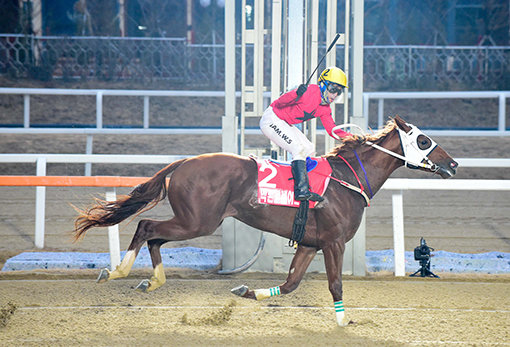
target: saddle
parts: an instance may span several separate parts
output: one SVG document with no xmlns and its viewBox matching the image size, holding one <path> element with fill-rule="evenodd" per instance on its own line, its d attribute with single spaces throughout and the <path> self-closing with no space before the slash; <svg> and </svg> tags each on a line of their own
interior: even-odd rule
<svg viewBox="0 0 510 347">
<path fill-rule="evenodd" d="M 281 162 L 269 159 L 258 159 L 252 158 L 256 161 L 258 169 L 258 188 L 257 203 L 264 204 L 286 206 L 298 208 L 301 205 L 299 201 L 294 200 L 294 186 L 293 177 L 291 171 L 291 166 L 289 162 Z M 310 191 L 318 194 L 322 196 L 327 189 L 332 171 L 330 164 L 325 158 L 310 158 L 307 162 L 307 169 L 309 177 Z M 310 201 L 309 207 L 314 208 L 318 202 Z"/>
</svg>

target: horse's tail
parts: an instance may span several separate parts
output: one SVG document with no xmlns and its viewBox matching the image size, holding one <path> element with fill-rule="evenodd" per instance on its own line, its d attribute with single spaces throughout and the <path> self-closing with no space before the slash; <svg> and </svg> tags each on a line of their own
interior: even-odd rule
<svg viewBox="0 0 510 347">
<path fill-rule="evenodd" d="M 82 210 L 75 207 L 79 215 L 75 221 L 74 239 L 76 241 L 83 237 L 87 230 L 93 227 L 105 227 L 115 225 L 138 212 L 141 213 L 151 209 L 166 197 L 167 193 L 166 177 L 181 165 L 186 159 L 181 159 L 170 164 L 158 172 L 150 179 L 146 182 L 135 187 L 133 191 L 127 195 L 120 196 L 117 200 L 112 202 L 102 200 L 96 198 L 96 204 L 89 208 Z"/>
</svg>

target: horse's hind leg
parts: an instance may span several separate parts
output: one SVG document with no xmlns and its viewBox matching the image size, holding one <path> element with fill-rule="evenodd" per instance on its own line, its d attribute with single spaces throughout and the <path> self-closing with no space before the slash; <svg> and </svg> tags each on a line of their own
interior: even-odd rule
<svg viewBox="0 0 510 347">
<path fill-rule="evenodd" d="M 291 263 L 289 273 L 285 283 L 277 287 L 261 289 L 250 290 L 247 286 L 243 285 L 232 289 L 232 293 L 244 297 L 258 300 L 262 300 L 273 296 L 290 293 L 296 289 L 301 281 L 307 269 L 317 252 L 316 248 L 299 245 Z"/>
<path fill-rule="evenodd" d="M 97 280 L 98 283 L 102 283 L 110 280 L 127 277 L 141 248 L 143 244 L 147 239 L 147 235 L 146 226 L 148 220 L 141 220 L 138 225 L 135 233 L 126 253 L 121 262 L 116 268 L 112 271 L 106 268 L 102 269 L 99 276 Z"/>
<path fill-rule="evenodd" d="M 220 223 L 220 219 L 214 224 L 211 219 L 205 222 L 192 218 L 183 218 L 175 217 L 166 221 L 158 221 L 144 220 L 140 221 L 138 228 L 132 243 L 137 239 L 136 243 L 140 245 L 147 240 L 151 257 L 154 273 L 150 280 L 148 279 L 144 280 L 138 285 L 136 289 L 145 292 L 152 291 L 163 285 L 166 281 L 160 250 L 161 245 L 169 241 L 174 241 L 185 240 L 200 236 L 212 234 Z"/>
<path fill-rule="evenodd" d="M 135 289 L 140 291 L 147 292 L 152 291 L 162 286 L 166 281 L 166 277 L 164 271 L 160 250 L 161 245 L 168 241 L 166 240 L 157 239 L 155 240 L 150 240 L 146 243 L 148 243 L 149 250 L 151 257 L 154 273 L 150 280 L 144 279 Z"/>
<path fill-rule="evenodd" d="M 106 268 L 102 269 L 97 280 L 98 283 L 102 283 L 111 280 L 119 278 L 127 277 L 130 271 L 138 253 L 142 245 L 134 249 L 128 248 L 128 250 L 124 256 L 120 264 L 112 271 Z"/>
</svg>

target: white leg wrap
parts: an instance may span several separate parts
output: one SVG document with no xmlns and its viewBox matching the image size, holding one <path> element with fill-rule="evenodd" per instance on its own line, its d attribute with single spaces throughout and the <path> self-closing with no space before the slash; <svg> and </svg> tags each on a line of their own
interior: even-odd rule
<svg viewBox="0 0 510 347">
<path fill-rule="evenodd" d="M 348 325 L 348 321 L 345 316 L 345 312 L 343 311 L 341 312 L 336 312 L 336 316 L 338 325 L 341 326 L 346 326 Z"/>
<path fill-rule="evenodd" d="M 127 251 L 121 263 L 121 264 L 118 265 L 114 271 L 110 273 L 109 278 L 110 280 L 113 279 L 126 277 L 129 273 L 135 261 L 136 257 L 134 249 L 129 251 Z"/>
<path fill-rule="evenodd" d="M 345 313 L 343 303 L 342 301 L 338 301 L 334 303 L 336 314 L 337 322 L 339 326 L 347 326 L 349 321 L 347 319 L 345 316 Z"/>
<path fill-rule="evenodd" d="M 160 287 L 166 282 L 166 278 L 162 262 L 156 266 L 154 270 L 154 274 L 151 278 L 150 281 L 150 285 L 147 290 L 148 291 L 152 291 Z"/>
<path fill-rule="evenodd" d="M 261 300 L 266 299 L 273 296 L 280 295 L 280 286 L 266 289 L 258 289 L 254 290 L 255 295 L 257 300 Z"/>
</svg>

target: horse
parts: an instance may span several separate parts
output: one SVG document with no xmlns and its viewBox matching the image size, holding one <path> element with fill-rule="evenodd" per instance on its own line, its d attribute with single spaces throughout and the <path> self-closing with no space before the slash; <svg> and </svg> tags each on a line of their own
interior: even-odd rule
<svg viewBox="0 0 510 347">
<path fill-rule="evenodd" d="M 111 202 L 96 199 L 96 205 L 81 211 L 75 221 L 74 238 L 79 241 L 89 228 L 115 225 L 135 214 L 139 214 L 151 208 L 167 197 L 175 215 L 170 220 L 160 221 L 144 219 L 140 220 L 128 249 L 120 264 L 112 271 L 103 268 L 98 279 L 99 283 L 127 276 L 142 245 L 147 242 L 153 266 L 153 276 L 148 280 L 143 280 L 136 289 L 148 292 L 155 290 L 166 282 L 160 251 L 160 247 L 166 242 L 184 240 L 212 234 L 226 217 L 233 217 L 257 229 L 290 238 L 296 209 L 291 207 L 257 204 L 257 163 L 251 158 L 227 153 L 210 153 L 175 161 L 162 169 L 146 182 L 134 188 L 132 192 Z M 332 168 L 331 180 L 324 194 L 324 200 L 310 210 L 304 236 L 298 245 L 285 282 L 277 287 L 252 290 L 244 285 L 232 289 L 232 293 L 245 298 L 260 300 L 273 296 L 291 293 L 297 288 L 314 256 L 321 249 L 323 253 L 329 289 L 333 299 L 338 326 L 348 325 L 343 306 L 342 275 L 342 265 L 346 242 L 352 239 L 360 224 L 364 210 L 368 204 L 367 193 L 356 186 L 367 187 L 371 198 L 382 186 L 393 171 L 402 166 L 438 174 L 443 178 L 449 178 L 455 175 L 458 165 L 443 149 L 416 127 L 396 115 L 375 135 L 354 135 L 346 139 L 324 156 Z M 349 190 L 348 185 L 335 182 L 354 182 Z M 167 176 L 171 174 L 170 180 L 167 187 Z"/>
</svg>

